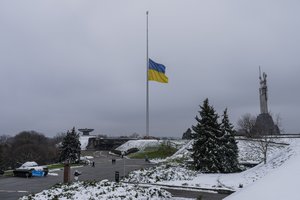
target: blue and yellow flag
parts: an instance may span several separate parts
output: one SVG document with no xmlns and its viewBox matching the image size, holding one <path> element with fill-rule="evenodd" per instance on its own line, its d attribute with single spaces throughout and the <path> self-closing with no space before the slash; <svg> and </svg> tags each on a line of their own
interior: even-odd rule
<svg viewBox="0 0 300 200">
<path fill-rule="evenodd" d="M 148 76 L 148 80 L 151 81 L 155 81 L 163 83 L 168 83 L 168 78 L 165 74 L 165 66 L 161 64 L 157 63 L 150 59 L 149 60 Z"/>
</svg>

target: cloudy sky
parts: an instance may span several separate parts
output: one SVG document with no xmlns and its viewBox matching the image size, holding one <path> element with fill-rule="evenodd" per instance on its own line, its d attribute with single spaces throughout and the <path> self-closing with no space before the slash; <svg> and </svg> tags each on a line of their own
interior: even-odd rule
<svg viewBox="0 0 300 200">
<path fill-rule="evenodd" d="M 146 63 L 146 11 L 149 10 L 149 54 L 152 59 L 166 66 L 166 73 L 169 78 L 169 84 L 150 82 L 150 134 L 156 136 L 181 136 L 184 131 L 196 123 L 194 119 L 204 99 L 207 98 L 220 115 L 227 106 L 230 119 L 234 125 L 244 113 L 259 114 L 258 77 L 258 65 L 268 74 L 269 110 L 274 114 L 280 114 L 284 130 L 288 133 L 299 133 L 300 95 L 298 87 L 300 86 L 300 22 L 299 1 L 263 1 L 259 0 L 247 1 L 153 0 L 149 1 L 141 0 L 132 1 L 100 0 L 83 1 L 71 0 L 26 1 L 0 0 L 0 134 L 14 135 L 23 130 L 35 130 L 51 137 L 72 128 L 95 128 L 94 133 L 112 135 L 126 135 L 136 132 L 145 135 Z"/>
</svg>

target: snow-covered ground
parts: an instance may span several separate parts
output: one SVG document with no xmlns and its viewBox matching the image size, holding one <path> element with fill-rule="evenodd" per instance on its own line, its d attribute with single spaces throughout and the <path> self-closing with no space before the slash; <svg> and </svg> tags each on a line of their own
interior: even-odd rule
<svg viewBox="0 0 300 200">
<path fill-rule="evenodd" d="M 296 200 L 300 199 L 298 188 L 299 190 L 300 170 L 300 142 L 293 142 L 289 148 L 287 148 L 285 157 L 286 161 L 282 165 L 276 169 L 271 170 L 268 174 L 259 180 L 255 182 L 250 184 L 245 188 L 231 195 L 224 199 L 229 200 L 268 200 L 266 199 L 279 200 L 283 199 L 292 200 Z"/>
<path fill-rule="evenodd" d="M 239 173 L 223 174 L 199 174 L 190 181 L 171 181 L 167 183 L 162 182 L 162 184 L 181 185 L 186 185 L 195 187 L 208 188 L 213 188 L 211 189 L 220 188 L 234 190 L 239 190 L 241 186 L 246 186 L 261 178 L 283 164 L 288 159 L 295 154 L 295 152 L 292 146 L 288 146 L 280 151 L 274 151 L 273 154 L 269 154 L 267 164 L 262 163 L 248 170 Z"/>
<path fill-rule="evenodd" d="M 259 163 L 263 160 L 263 156 L 261 150 L 259 149 L 260 143 L 255 142 L 257 141 L 238 140 L 237 139 L 239 151 L 239 162 L 242 163 Z M 271 142 L 267 152 L 267 157 L 273 157 L 271 156 L 281 151 L 286 145 L 282 144 L 272 143 Z M 274 142 L 283 142 L 278 140 Z"/>
<path fill-rule="evenodd" d="M 239 173 L 223 174 L 207 174 L 195 173 L 183 166 L 176 166 L 176 164 L 163 164 L 158 167 L 145 170 L 138 170 L 129 174 L 128 178 L 123 181 L 130 182 L 149 183 L 161 185 L 165 185 L 180 186 L 200 188 L 213 189 L 226 189 L 236 191 L 251 184 L 257 180 L 260 179 L 275 170 L 292 157 L 300 152 L 300 148 L 296 147 L 300 144 L 300 139 L 294 139 L 290 140 L 291 144 L 290 146 L 282 146 L 274 145 L 268 153 L 268 161 L 266 165 L 262 163 L 253 168 Z M 249 149 L 246 141 L 239 140 L 240 155 L 245 162 L 261 162 L 261 157 L 259 152 L 255 151 L 253 147 Z M 180 149 L 181 153 L 173 155 L 178 157 L 178 156 L 188 153 L 184 149 Z M 188 148 L 189 143 L 184 147 Z M 243 153 L 244 151 L 249 153 Z"/>
</svg>

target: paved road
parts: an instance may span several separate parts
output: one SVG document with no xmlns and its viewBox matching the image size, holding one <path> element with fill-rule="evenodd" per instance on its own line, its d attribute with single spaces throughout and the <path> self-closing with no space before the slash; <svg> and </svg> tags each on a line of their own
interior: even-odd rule
<svg viewBox="0 0 300 200">
<path fill-rule="evenodd" d="M 101 180 L 106 179 L 111 180 L 115 180 L 115 171 L 119 171 L 120 177 L 124 175 L 124 171 L 126 175 L 131 171 L 138 169 L 152 166 L 153 164 L 148 163 L 143 160 L 139 159 L 123 159 L 109 155 L 105 152 L 99 152 L 95 154 L 95 167 L 87 166 L 76 168 L 71 169 L 71 175 L 76 169 L 83 174 L 79 176 L 79 180 Z M 26 195 L 30 193 L 36 193 L 48 188 L 52 186 L 57 183 L 61 183 L 63 180 L 63 170 L 52 172 L 58 175 L 56 176 L 49 175 L 45 177 L 34 177 L 30 178 L 14 177 L 6 177 L 0 176 L 0 200 L 15 200 L 22 196 Z M 112 165 L 112 158 L 116 158 L 116 164 Z M 73 179 L 73 177 L 70 178 Z"/>
<path fill-rule="evenodd" d="M 153 165 L 144 161 L 143 159 L 122 159 L 118 157 L 114 157 L 110 155 L 106 152 L 98 152 L 94 154 L 95 158 L 95 167 L 87 166 L 82 167 L 78 168 L 71 169 L 71 175 L 76 169 L 83 174 L 79 176 L 79 180 L 101 180 L 106 179 L 114 181 L 115 179 L 115 171 L 119 171 L 121 177 L 130 172 L 137 169 L 149 167 Z M 49 175 L 46 177 L 34 177 L 30 178 L 12 177 L 0 177 L 0 200 L 15 200 L 22 196 L 27 195 L 31 193 L 36 193 L 48 188 L 52 186 L 57 183 L 61 183 L 63 180 L 63 170 L 52 172 L 58 175 L 56 176 Z M 208 193 L 194 192 L 181 190 L 171 189 L 166 189 L 176 196 L 183 197 L 190 197 L 195 198 L 201 195 L 203 196 L 202 200 L 220 200 L 226 196 L 213 193 Z M 116 164 L 112 165 L 112 158 L 116 158 Z"/>
</svg>

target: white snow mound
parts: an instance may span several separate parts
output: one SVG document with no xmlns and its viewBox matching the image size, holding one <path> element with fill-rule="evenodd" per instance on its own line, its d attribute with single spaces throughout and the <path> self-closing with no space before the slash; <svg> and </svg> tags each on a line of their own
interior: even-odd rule
<svg viewBox="0 0 300 200">
<path fill-rule="evenodd" d="M 123 151 L 127 151 L 129 149 L 134 148 L 138 148 L 139 150 L 143 150 L 148 147 L 154 147 L 158 146 L 163 142 L 165 141 L 161 140 L 130 140 L 125 143 L 117 148 L 116 149 L 116 150 Z"/>
</svg>

